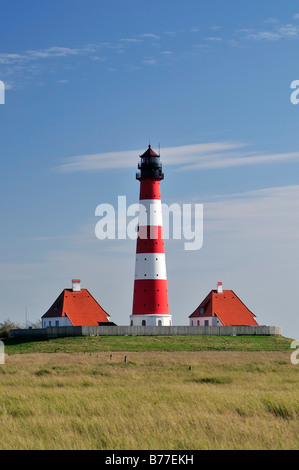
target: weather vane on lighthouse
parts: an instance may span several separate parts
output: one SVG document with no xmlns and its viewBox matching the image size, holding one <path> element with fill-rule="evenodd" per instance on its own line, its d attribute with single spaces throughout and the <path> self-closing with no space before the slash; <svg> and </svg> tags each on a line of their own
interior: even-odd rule
<svg viewBox="0 0 299 470">
<path fill-rule="evenodd" d="M 172 324 L 172 318 L 169 312 L 166 265 L 163 231 L 162 209 L 160 187 L 160 181 L 164 179 L 164 175 L 162 171 L 162 165 L 160 161 L 160 156 L 155 153 L 149 145 L 145 153 L 140 156 L 141 161 L 138 165 L 139 170 L 135 178 L 140 181 L 140 195 L 139 200 L 140 206 L 139 219 L 138 233 L 136 249 L 135 276 L 132 314 L 130 318 L 132 326 L 168 326 Z"/>
</svg>

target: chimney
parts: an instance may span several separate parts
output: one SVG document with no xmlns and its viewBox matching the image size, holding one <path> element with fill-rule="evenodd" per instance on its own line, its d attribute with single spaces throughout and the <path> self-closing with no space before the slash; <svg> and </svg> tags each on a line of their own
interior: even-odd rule
<svg viewBox="0 0 299 470">
<path fill-rule="evenodd" d="M 217 285 L 217 293 L 223 293 L 223 291 L 222 282 L 218 282 Z"/>
<path fill-rule="evenodd" d="M 73 279 L 72 282 L 72 288 L 73 292 L 80 292 L 81 290 L 81 280 L 77 279 Z"/>
</svg>

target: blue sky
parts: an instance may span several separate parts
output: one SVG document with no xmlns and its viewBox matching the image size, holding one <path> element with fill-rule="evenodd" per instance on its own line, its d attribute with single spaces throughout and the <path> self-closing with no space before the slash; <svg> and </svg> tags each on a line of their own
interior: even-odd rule
<svg viewBox="0 0 299 470">
<path fill-rule="evenodd" d="M 187 324 L 188 317 L 219 280 L 225 288 L 234 290 L 256 315 L 258 323 L 282 325 L 284 335 L 297 339 L 299 335 L 298 303 L 296 299 L 298 280 L 298 231 L 299 107 L 291 103 L 291 82 L 298 79 L 299 7 L 296 1 L 272 1 L 252 2 L 204 0 L 122 1 L 11 1 L 1 8 L 0 55 L 0 78 L 6 86 L 5 105 L 0 106 L 1 138 L 1 279 L 0 318 L 24 322 L 26 305 L 30 321 L 38 319 L 74 277 L 79 277 L 117 324 L 128 324 L 132 301 L 135 243 L 130 240 L 100 241 L 95 237 L 95 208 L 102 203 L 117 204 L 118 195 L 127 195 L 128 204 L 137 202 L 139 189 L 135 176 L 139 155 L 150 142 L 156 150 L 160 144 L 165 177 L 162 187 L 163 203 L 204 203 L 204 243 L 201 251 L 185 252 L 181 241 L 168 240 L 166 247 L 170 307 L 174 324 Z"/>
</svg>

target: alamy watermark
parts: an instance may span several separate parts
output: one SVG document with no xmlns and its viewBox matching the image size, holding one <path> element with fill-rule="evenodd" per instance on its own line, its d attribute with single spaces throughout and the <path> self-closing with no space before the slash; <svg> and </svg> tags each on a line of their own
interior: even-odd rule
<svg viewBox="0 0 299 470">
<path fill-rule="evenodd" d="M 158 200 L 153 200 L 150 204 L 145 201 L 127 206 L 126 196 L 118 196 L 118 204 L 116 210 L 112 204 L 103 203 L 97 206 L 94 214 L 101 219 L 96 224 L 95 231 L 96 237 L 100 240 L 128 239 L 135 240 L 138 238 L 145 239 L 157 239 L 158 227 L 163 225 L 163 239 L 185 240 L 184 247 L 185 250 L 200 250 L 203 244 L 203 204 L 179 204 L 175 203 L 170 205 L 163 204 Z M 144 228 L 150 226 L 150 231 Z"/>
<path fill-rule="evenodd" d="M 297 340 L 293 340 L 295 341 L 292 341 L 290 348 L 295 350 L 291 353 L 290 359 L 292 364 L 297 365 L 299 364 L 299 341 Z"/>
<path fill-rule="evenodd" d="M 4 82 L 0 80 L 0 105 L 3 104 L 5 104 L 5 87 Z"/>
<path fill-rule="evenodd" d="M 4 344 L 1 340 L 0 343 L 0 365 L 6 364 L 5 363 L 5 359 Z"/>
<path fill-rule="evenodd" d="M 299 80 L 293 80 L 291 84 L 290 88 L 295 90 L 291 93 L 290 99 L 292 104 L 296 105 L 299 104 Z"/>
</svg>

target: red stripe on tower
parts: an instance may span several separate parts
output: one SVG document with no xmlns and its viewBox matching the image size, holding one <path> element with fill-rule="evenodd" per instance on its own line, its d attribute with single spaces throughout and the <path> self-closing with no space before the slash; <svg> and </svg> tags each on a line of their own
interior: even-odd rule
<svg viewBox="0 0 299 470">
<path fill-rule="evenodd" d="M 139 198 L 140 208 L 138 234 L 137 240 L 133 305 L 132 315 L 130 317 L 132 326 L 167 326 L 171 325 L 171 316 L 169 313 L 166 266 L 163 231 L 162 209 L 160 187 L 160 181 L 164 179 L 160 157 L 153 151 L 150 145 L 147 151 L 140 157 L 141 161 L 138 165 L 139 171 L 135 177 L 140 181 L 140 196 Z"/>
</svg>

